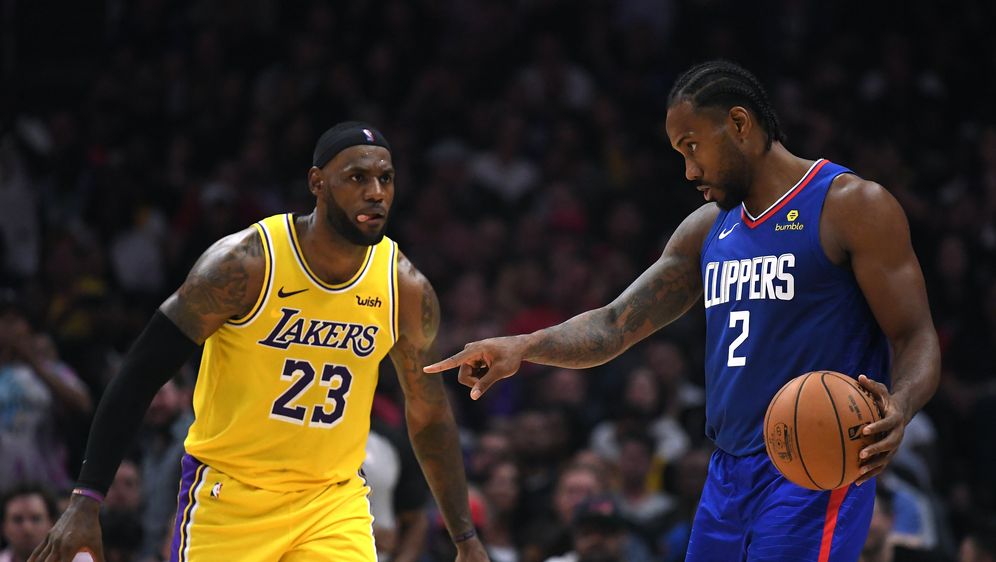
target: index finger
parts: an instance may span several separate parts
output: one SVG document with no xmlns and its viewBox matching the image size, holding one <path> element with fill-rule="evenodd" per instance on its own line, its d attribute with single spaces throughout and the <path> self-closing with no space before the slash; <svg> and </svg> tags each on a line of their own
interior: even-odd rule
<svg viewBox="0 0 996 562">
<path fill-rule="evenodd" d="M 470 363 L 476 357 L 480 355 L 478 351 L 469 349 L 465 349 L 447 358 L 433 364 L 423 367 L 423 371 L 427 373 L 437 373 L 457 367 L 465 363 Z"/>
</svg>

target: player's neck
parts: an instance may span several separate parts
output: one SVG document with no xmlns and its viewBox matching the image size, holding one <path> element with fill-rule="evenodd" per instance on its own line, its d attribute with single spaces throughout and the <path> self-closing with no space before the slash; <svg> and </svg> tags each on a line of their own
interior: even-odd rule
<svg viewBox="0 0 996 562">
<path fill-rule="evenodd" d="M 781 143 L 775 142 L 770 149 L 759 158 L 753 169 L 754 174 L 748 191 L 749 195 L 744 200 L 744 205 L 752 216 L 758 216 L 769 208 L 802 179 L 811 166 L 813 162 L 798 157 L 789 152 Z"/>
<path fill-rule="evenodd" d="M 355 244 L 347 240 L 325 221 L 318 219 L 318 212 L 314 211 L 310 214 L 295 219 L 295 226 L 304 258 L 309 266 L 322 281 L 331 284 L 341 283 L 351 278 L 360 269 L 369 247 Z"/>
</svg>

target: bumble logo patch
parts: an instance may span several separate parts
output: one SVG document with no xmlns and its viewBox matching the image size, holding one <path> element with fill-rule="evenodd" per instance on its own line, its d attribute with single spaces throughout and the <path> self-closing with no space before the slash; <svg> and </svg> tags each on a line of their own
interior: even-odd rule
<svg viewBox="0 0 996 562">
<path fill-rule="evenodd" d="M 792 209 L 787 213 L 785 218 L 789 222 L 783 223 L 779 223 L 775 225 L 775 231 L 800 231 L 804 229 L 804 224 L 799 222 L 795 222 L 799 216 L 798 210 Z"/>
</svg>

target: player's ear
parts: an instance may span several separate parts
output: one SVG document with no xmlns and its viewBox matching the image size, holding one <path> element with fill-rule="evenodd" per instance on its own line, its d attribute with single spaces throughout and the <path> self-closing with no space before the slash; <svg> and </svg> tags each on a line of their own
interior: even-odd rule
<svg viewBox="0 0 996 562">
<path fill-rule="evenodd" d="M 322 177 L 321 170 L 317 167 L 313 166 L 309 169 L 308 176 L 308 182 L 309 190 L 312 194 L 317 196 L 324 186 L 324 178 Z"/>
<path fill-rule="evenodd" d="M 733 127 L 733 132 L 736 137 L 742 140 L 746 139 L 752 127 L 752 121 L 749 113 L 743 106 L 734 106 L 730 108 L 728 115 Z"/>
</svg>

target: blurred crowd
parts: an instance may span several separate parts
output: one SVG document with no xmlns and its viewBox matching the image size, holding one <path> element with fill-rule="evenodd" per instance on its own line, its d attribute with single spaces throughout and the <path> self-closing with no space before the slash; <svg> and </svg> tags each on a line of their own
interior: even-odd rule
<svg viewBox="0 0 996 562">
<path fill-rule="evenodd" d="M 434 284 L 444 309 L 437 353 L 447 355 L 472 339 L 539 329 L 611 300 L 656 258 L 679 221 L 701 203 L 663 131 L 666 95 L 676 75 L 692 63 L 723 56 L 750 67 L 769 88 L 795 154 L 838 161 L 891 190 L 908 214 L 943 349 L 943 380 L 935 399 L 909 424 L 902 449 L 884 478 L 864 560 L 996 560 L 996 448 L 996 207 L 996 122 L 988 106 L 996 96 L 996 4 L 965 0 L 955 8 L 925 0 L 904 2 L 900 18 L 887 3 L 687 0 L 420 0 L 279 2 L 275 0 L 110 0 L 94 6 L 6 0 L 0 124 L 0 481 L 3 560 L 18 560 L 51 524 L 79 468 L 91 413 L 132 339 L 209 243 L 273 213 L 312 209 L 305 181 L 315 140 L 328 126 L 348 118 L 370 121 L 390 138 L 399 182 L 389 233 Z M 703 314 L 699 308 L 606 366 L 585 372 L 529 366 L 476 403 L 447 375 L 461 428 L 475 521 L 496 562 L 681 560 L 711 449 L 703 434 Z M 159 560 L 170 527 L 196 369 L 193 363 L 159 392 L 106 500 L 103 521 L 109 560 Z M 367 449 L 383 560 L 452 561 L 451 547 L 406 445 L 400 389 L 386 366 L 375 403 L 376 430 Z"/>
</svg>

